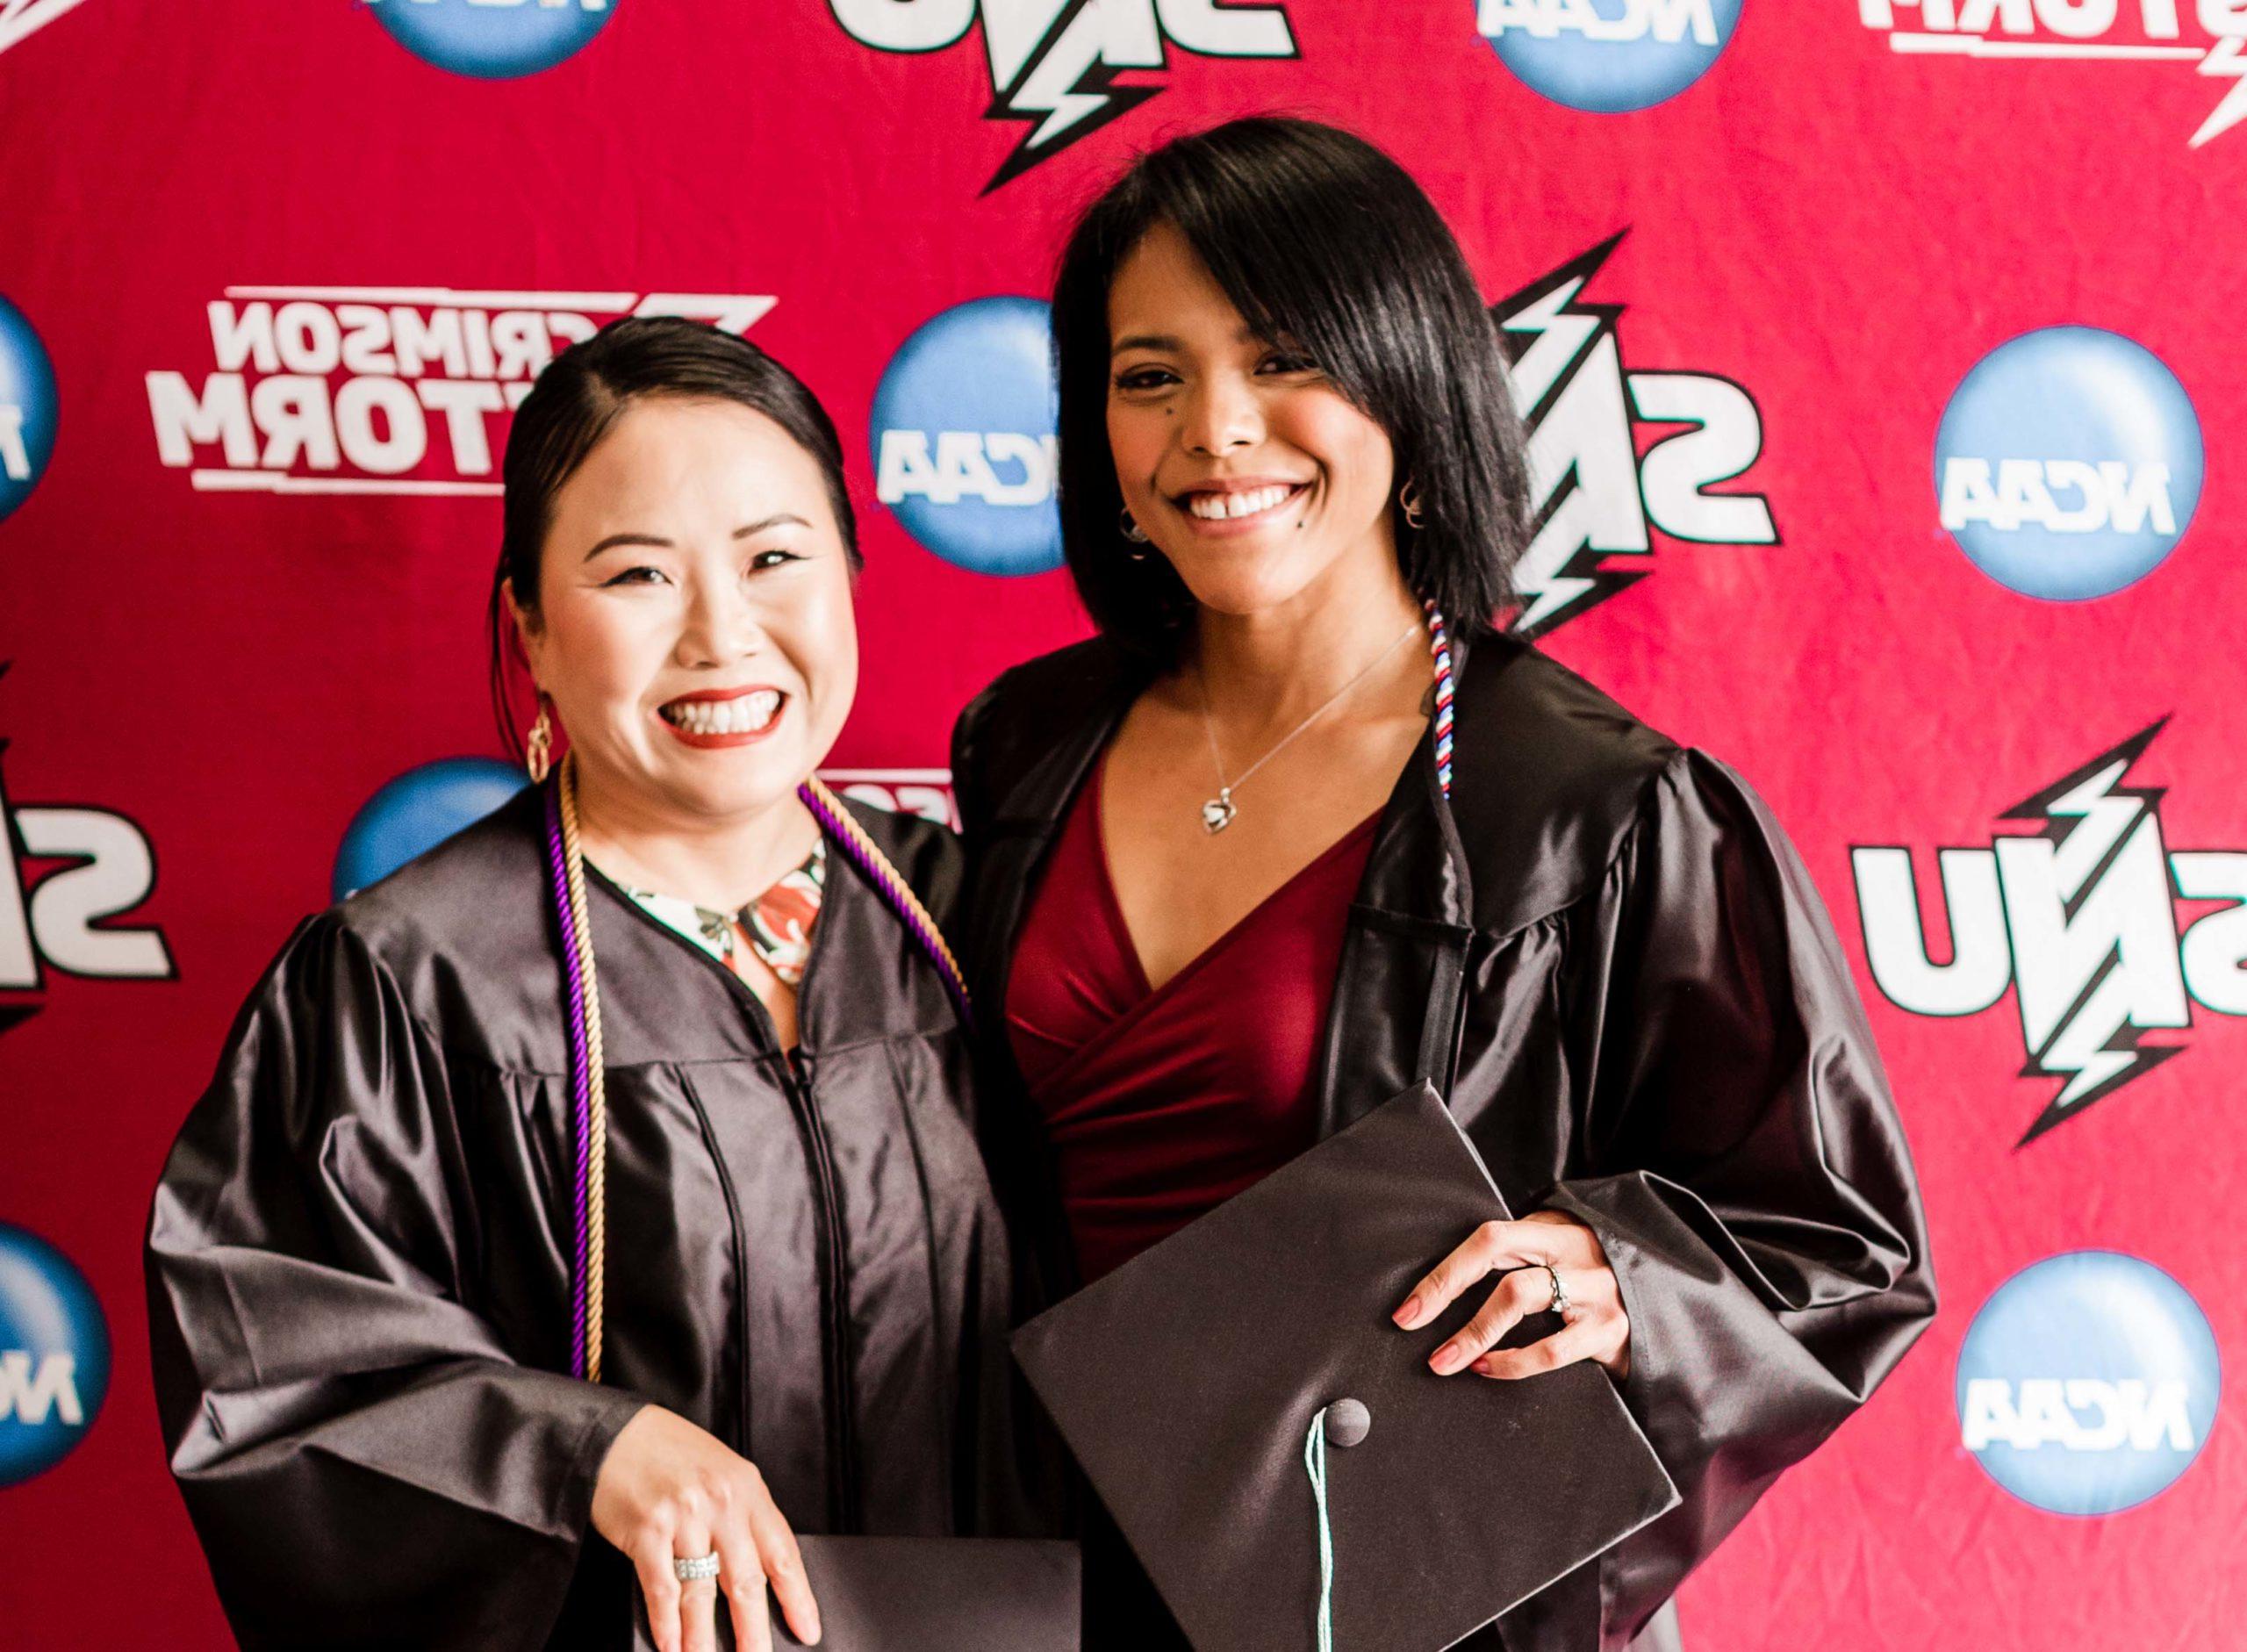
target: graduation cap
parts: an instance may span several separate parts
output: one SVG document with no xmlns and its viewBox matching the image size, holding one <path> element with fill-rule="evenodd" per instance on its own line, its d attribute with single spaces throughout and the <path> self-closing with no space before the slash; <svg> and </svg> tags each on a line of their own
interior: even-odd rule
<svg viewBox="0 0 2247 1652">
<path fill-rule="evenodd" d="M 1080 1562 L 1075 1543 L 987 1539 L 930 1539 L 803 1535 L 797 1541 L 822 1621 L 821 1652 L 1080 1652 Z M 772 1615 L 776 1648 L 802 1645 L 789 1633 L 776 1602 Z"/>
<path fill-rule="evenodd" d="M 1474 1289 L 1420 1331 L 1400 1332 L 1390 1315 L 1415 1283 L 1480 1224 L 1508 1214 L 1479 1157 L 1426 1083 L 1394 1099 L 1017 1331 L 1016 1357 L 1184 1633 L 1201 1652 L 1294 1652 L 1330 1644 L 1342 1652 L 1438 1652 L 1676 1505 L 1679 1495 L 1604 1370 L 1587 1361 L 1518 1381 L 1435 1375 L 1426 1361 L 1488 1296 Z M 1517 1346 L 1559 1328 L 1554 1316 L 1536 1314 L 1515 1327 L 1503 1346 Z"/>
</svg>

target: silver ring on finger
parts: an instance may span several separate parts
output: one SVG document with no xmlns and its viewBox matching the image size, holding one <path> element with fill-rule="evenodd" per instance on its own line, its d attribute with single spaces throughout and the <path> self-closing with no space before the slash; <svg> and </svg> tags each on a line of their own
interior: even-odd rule
<svg viewBox="0 0 2247 1652">
<path fill-rule="evenodd" d="M 1561 1276 L 1556 1269 L 1550 1263 L 1540 1263 L 1551 1281 L 1551 1297 L 1548 1311 L 1557 1314 L 1565 1321 L 1569 1318 L 1572 1305 Z"/>
<path fill-rule="evenodd" d="M 682 1583 L 708 1580 L 718 1577 L 721 1568 L 719 1557 L 714 1550 L 700 1555 L 674 1557 L 672 1562 L 675 1577 Z"/>
</svg>

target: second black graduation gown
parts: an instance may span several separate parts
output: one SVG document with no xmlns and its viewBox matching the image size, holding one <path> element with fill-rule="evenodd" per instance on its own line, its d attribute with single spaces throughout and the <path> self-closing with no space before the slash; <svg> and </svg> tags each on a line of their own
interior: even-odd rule
<svg viewBox="0 0 2247 1652">
<path fill-rule="evenodd" d="M 1527 1600 L 1462 1646 L 1520 1652 L 1652 1652 L 1677 1644 L 1670 1596 L 1785 1468 L 1811 1451 L 1868 1397 L 1927 1325 L 1935 1305 L 1924 1218 L 1908 1152 L 1845 959 L 1807 872 L 1762 803 L 1724 764 L 1667 740 L 1531 645 L 1497 636 L 1456 652 L 1455 772 L 1450 801 L 1440 796 L 1432 735 L 1424 738 L 1386 804 L 1350 916 L 1317 1079 L 1319 1134 L 1330 1134 L 1423 1078 L 1443 1095 L 1516 1213 L 1549 1207 L 1586 1222 L 1603 1241 L 1631 1321 L 1632 1369 L 1619 1391 L 1683 1497 L 1678 1508 Z M 1027 896 L 1078 786 L 1150 675 L 1114 644 L 1098 638 L 1007 672 L 961 715 L 952 762 L 970 861 L 969 968 L 994 1075 L 1013 1072 L 1002 1034 L 1004 988 Z M 1074 1288 L 1073 1269 L 1037 1121 L 1016 1075 L 987 1095 L 987 1150 L 1017 1225 L 1028 1311 Z M 1146 1596 L 1131 1627 L 1088 1620 L 1087 1646 L 1144 1651 L 1179 1644 Z M 1096 1519 L 1088 1541 L 1088 1606 L 1103 1591 Z M 1109 1615 L 1132 1611 L 1126 1582 Z"/>
<path fill-rule="evenodd" d="M 800 1002 L 800 1059 L 792 1069 L 751 995 L 730 973 L 588 868 L 588 901 L 605 1024 L 608 1127 L 605 1382 L 571 1379 L 571 1113 L 562 975 L 535 791 L 296 931 L 249 1000 L 165 1167 L 152 1213 L 146 1255 L 157 1395 L 169 1456 L 233 1628 L 245 1647 L 627 1648 L 644 1619 L 630 1566 L 589 1526 L 593 1480 L 615 1433 L 648 1401 L 685 1415 L 754 1462 L 797 1531 L 943 1535 L 1018 1529 L 1002 1447 L 1007 1246 L 979 1157 L 966 1042 L 939 980 L 856 868 L 835 855 Z M 942 922 L 958 883 L 957 844 L 931 823 L 858 809 L 858 817 Z"/>
</svg>

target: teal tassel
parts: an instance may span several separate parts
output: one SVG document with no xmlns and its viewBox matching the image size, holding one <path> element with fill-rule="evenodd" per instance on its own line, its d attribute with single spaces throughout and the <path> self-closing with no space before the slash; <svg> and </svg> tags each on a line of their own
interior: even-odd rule
<svg viewBox="0 0 2247 1652">
<path fill-rule="evenodd" d="M 1324 1423 L 1327 1410 L 1323 1407 L 1312 1419 L 1304 1450 L 1304 1461 L 1313 1490 L 1316 1506 L 1321 1582 L 1317 1622 L 1317 1652 L 1333 1652 L 1332 1617 L 1333 1555 L 1328 1512 L 1326 1457 Z"/>
</svg>

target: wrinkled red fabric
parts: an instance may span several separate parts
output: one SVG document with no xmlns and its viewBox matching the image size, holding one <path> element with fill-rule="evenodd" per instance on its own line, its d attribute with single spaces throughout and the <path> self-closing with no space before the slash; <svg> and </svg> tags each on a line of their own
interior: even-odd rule
<svg viewBox="0 0 2247 1652">
<path fill-rule="evenodd" d="M 1083 1279 L 1089 1283 L 1309 1148 L 1316 1136 L 1314 1067 L 1338 969 L 1349 903 L 1361 877 L 1378 816 L 1373 815 L 1320 854 L 1158 988 L 1150 987 L 1113 890 L 1100 822 L 1101 763 L 1075 800 L 1024 918 L 1006 994 L 1008 1036 L 1050 1139 L 1063 1205 Z"/>
</svg>

